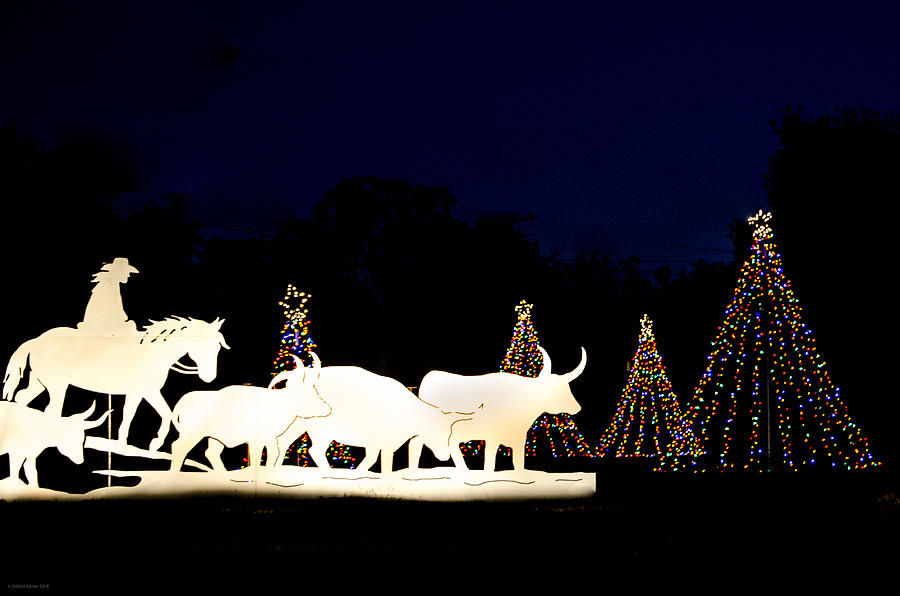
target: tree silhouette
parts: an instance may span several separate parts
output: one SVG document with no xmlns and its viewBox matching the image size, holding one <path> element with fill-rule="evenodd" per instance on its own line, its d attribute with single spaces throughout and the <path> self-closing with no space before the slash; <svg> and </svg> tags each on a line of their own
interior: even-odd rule
<svg viewBox="0 0 900 596">
<path fill-rule="evenodd" d="M 894 317 L 883 317 L 877 325 L 863 320 L 859 315 L 866 312 L 888 311 L 891 307 L 892 256 L 896 253 L 896 217 L 900 188 L 897 166 L 900 161 L 900 113 L 879 113 L 859 107 L 835 109 L 832 113 L 812 116 L 799 107 L 787 107 L 773 124 L 781 145 L 769 161 L 765 182 L 770 206 L 778 223 L 778 237 L 797 292 L 803 296 L 810 324 L 819 331 L 822 350 L 830 356 L 833 374 L 840 379 L 846 393 L 854 396 L 855 410 L 866 427 L 871 429 L 874 449 L 891 460 L 891 452 L 900 455 L 895 444 L 884 439 L 894 433 L 889 423 L 900 412 L 894 400 L 883 399 L 885 387 L 884 375 L 872 372 L 890 370 L 894 363 L 891 351 L 875 348 L 899 331 Z"/>
</svg>

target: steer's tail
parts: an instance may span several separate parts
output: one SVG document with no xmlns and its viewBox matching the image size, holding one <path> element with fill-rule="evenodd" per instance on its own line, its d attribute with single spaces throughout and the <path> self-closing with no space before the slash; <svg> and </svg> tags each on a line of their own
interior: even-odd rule
<svg viewBox="0 0 900 596">
<path fill-rule="evenodd" d="M 16 389 L 21 379 L 23 378 L 25 369 L 27 365 L 31 347 L 30 345 L 33 340 L 29 340 L 19 346 L 10 358 L 6 370 L 3 381 L 3 400 L 11 400 Z"/>
</svg>

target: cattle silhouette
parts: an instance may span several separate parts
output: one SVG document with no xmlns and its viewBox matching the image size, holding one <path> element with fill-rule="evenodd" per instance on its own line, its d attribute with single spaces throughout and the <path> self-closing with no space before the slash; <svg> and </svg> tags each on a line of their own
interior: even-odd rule
<svg viewBox="0 0 900 596">
<path fill-rule="evenodd" d="M 583 347 L 580 363 L 573 371 L 562 375 L 552 374 L 550 357 L 543 348 L 539 347 L 543 357 L 543 368 L 537 377 L 531 378 L 504 372 L 498 372 L 474 376 L 464 376 L 442 371 L 431 371 L 422 379 L 418 396 L 425 402 L 437 406 L 444 412 L 461 416 L 452 426 L 450 453 L 457 468 L 467 469 L 459 444 L 479 439 L 485 442 L 485 471 L 494 471 L 496 451 L 502 445 L 512 449 L 514 470 L 523 470 L 525 457 L 524 448 L 528 432 L 535 420 L 545 412 L 553 414 L 576 414 L 581 408 L 568 385 L 582 373 L 586 365 L 586 353 Z"/>
<path fill-rule="evenodd" d="M 110 410 L 94 421 L 87 420 L 96 408 L 96 403 L 82 413 L 64 417 L 34 409 L 19 403 L 0 401 L 0 453 L 9 453 L 10 479 L 19 479 L 19 470 L 23 469 L 27 484 L 38 487 L 38 476 L 36 466 L 36 459 L 45 449 L 53 447 L 79 466 L 84 460 L 85 430 L 100 426 L 110 413 Z"/>
</svg>

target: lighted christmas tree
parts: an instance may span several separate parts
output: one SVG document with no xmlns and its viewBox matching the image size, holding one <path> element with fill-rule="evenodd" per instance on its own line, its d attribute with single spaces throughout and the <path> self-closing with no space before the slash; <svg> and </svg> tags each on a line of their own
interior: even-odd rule
<svg viewBox="0 0 900 596">
<path fill-rule="evenodd" d="M 531 319 L 531 310 L 534 306 L 523 300 L 515 307 L 517 318 L 510 345 L 500 367 L 500 371 L 530 377 L 537 377 L 543 365 L 543 357 L 539 349 L 538 336 Z"/>
<path fill-rule="evenodd" d="M 597 449 L 589 444 L 577 428 L 571 416 L 565 414 L 559 415 L 544 414 L 537 420 L 529 431 L 526 443 L 526 456 L 535 456 L 539 445 L 548 445 L 554 458 L 582 456 L 595 457 L 599 455 Z M 500 371 L 530 377 L 537 377 L 543 366 L 543 356 L 540 350 L 538 336 L 531 318 L 532 305 L 523 300 L 515 308 L 517 319 L 509 347 L 500 367 Z M 505 454 L 508 450 L 500 449 Z"/>
<path fill-rule="evenodd" d="M 680 407 L 657 348 L 651 321 L 646 313 L 641 320 L 641 329 L 636 352 L 632 360 L 627 381 L 612 421 L 600 439 L 600 446 L 604 454 L 619 457 L 643 458 L 651 463 L 653 469 L 680 469 L 683 459 L 691 459 L 699 454 L 699 441 L 691 429 L 689 420 Z"/>
<path fill-rule="evenodd" d="M 880 465 L 869 451 L 868 440 L 849 414 L 838 389 L 831 380 L 827 367 L 783 269 L 780 255 L 770 226 L 771 214 L 760 212 L 749 220 L 754 232 L 750 258 L 743 264 L 735 293 L 713 342 L 707 368 L 696 388 L 691 405 L 692 420 L 704 454 L 692 463 L 696 471 L 744 469 L 759 471 L 778 469 L 796 470 L 809 467 L 860 469 Z"/>
<path fill-rule="evenodd" d="M 273 364 L 276 373 L 288 370 L 292 370 L 295 366 L 294 356 L 298 357 L 305 365 L 311 365 L 312 363 L 309 353 L 316 345 L 309 334 L 308 302 L 312 295 L 299 291 L 293 284 L 288 284 L 284 298 L 278 304 L 282 309 L 285 320 L 281 334 L 281 340 L 279 349 Z"/>
</svg>

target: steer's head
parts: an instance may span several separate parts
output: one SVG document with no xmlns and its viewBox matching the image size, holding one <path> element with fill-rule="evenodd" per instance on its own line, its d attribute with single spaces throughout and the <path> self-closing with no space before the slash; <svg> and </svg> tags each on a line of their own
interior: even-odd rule
<svg viewBox="0 0 900 596">
<path fill-rule="evenodd" d="M 84 412 L 63 418 L 60 422 L 60 429 L 56 446 L 59 451 L 77 465 L 83 464 L 84 458 L 83 450 L 85 439 L 85 431 L 96 427 L 103 423 L 112 411 L 110 409 L 98 419 L 91 421 L 87 420 L 96 408 L 96 403 Z"/>
<path fill-rule="evenodd" d="M 319 395 L 316 385 L 321 373 L 321 361 L 314 352 L 309 352 L 314 364 L 309 367 L 304 367 L 302 362 L 296 356 L 291 355 L 295 362 L 295 368 L 291 370 L 282 372 L 275 376 L 269 384 L 267 389 L 273 389 L 282 382 L 284 382 L 284 391 L 288 391 L 297 402 L 298 416 L 304 418 L 321 417 L 331 415 L 332 407 Z"/>
<path fill-rule="evenodd" d="M 545 400 L 546 412 L 553 414 L 559 414 L 563 413 L 574 414 L 578 413 L 581 407 L 572 394 L 569 383 L 575 379 L 583 372 L 586 365 L 586 350 L 581 347 L 581 361 L 572 371 L 559 375 L 552 373 L 552 367 L 549 355 L 542 347 L 538 346 L 543 358 L 543 367 L 535 381 L 544 384 L 540 391 Z"/>
</svg>

